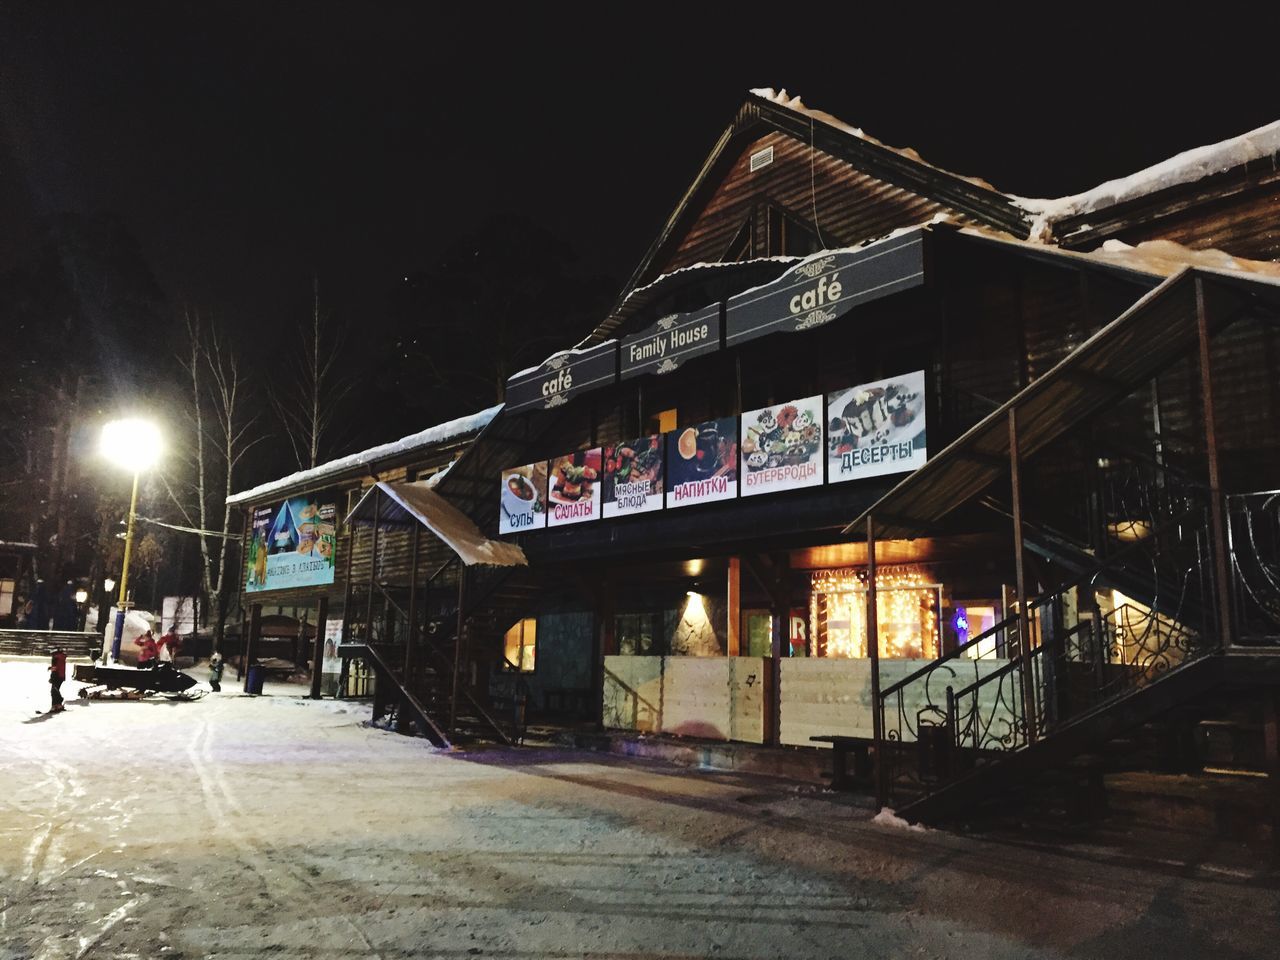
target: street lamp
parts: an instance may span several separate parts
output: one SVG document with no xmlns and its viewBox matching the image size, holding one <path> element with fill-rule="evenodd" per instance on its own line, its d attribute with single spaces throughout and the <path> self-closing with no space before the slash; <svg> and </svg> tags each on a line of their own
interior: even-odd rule
<svg viewBox="0 0 1280 960">
<path fill-rule="evenodd" d="M 127 583 L 135 520 L 139 474 L 153 465 L 158 460 L 162 447 L 160 432 L 154 423 L 142 419 L 132 418 L 108 422 L 103 428 L 100 445 L 101 455 L 115 466 L 133 472 L 133 484 L 125 540 L 118 607 L 111 650 L 111 660 L 118 663 L 127 607 Z"/>
</svg>

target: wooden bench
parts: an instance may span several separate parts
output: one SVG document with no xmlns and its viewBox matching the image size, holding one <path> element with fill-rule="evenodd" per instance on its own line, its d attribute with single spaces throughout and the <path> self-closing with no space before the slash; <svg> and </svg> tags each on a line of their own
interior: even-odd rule
<svg viewBox="0 0 1280 960">
<path fill-rule="evenodd" d="M 873 769 L 872 764 L 872 752 L 873 742 L 870 738 L 838 735 L 810 736 L 810 741 L 828 743 L 832 744 L 832 759 L 831 788 L 836 789 L 847 789 L 856 785 L 864 785 L 871 782 Z M 851 772 L 849 762 L 851 755 L 853 760 Z"/>
</svg>

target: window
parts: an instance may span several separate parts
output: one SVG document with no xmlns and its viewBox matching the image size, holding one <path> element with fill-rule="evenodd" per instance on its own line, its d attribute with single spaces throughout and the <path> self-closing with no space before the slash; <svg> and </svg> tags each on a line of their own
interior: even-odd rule
<svg viewBox="0 0 1280 960">
<path fill-rule="evenodd" d="M 535 671 L 536 653 L 536 618 L 525 618 L 513 625 L 506 633 L 504 639 L 504 654 L 505 660 L 504 669 L 526 673 Z"/>
<path fill-rule="evenodd" d="M 646 428 L 649 433 L 667 433 L 676 430 L 678 426 L 678 412 L 676 408 L 670 408 L 658 412 L 648 418 Z"/>
<path fill-rule="evenodd" d="M 880 658 L 933 659 L 940 654 L 940 632 L 938 620 L 940 605 L 940 586 L 916 571 L 885 568 L 877 573 L 877 631 Z M 862 658 L 867 656 L 866 603 L 865 571 L 827 570 L 813 572 L 811 587 L 811 615 L 815 657 Z"/>
<path fill-rule="evenodd" d="M 15 581 L 11 579 L 0 579 L 0 616 L 7 616 L 11 614 L 13 610 L 14 595 L 15 589 Z"/>
</svg>

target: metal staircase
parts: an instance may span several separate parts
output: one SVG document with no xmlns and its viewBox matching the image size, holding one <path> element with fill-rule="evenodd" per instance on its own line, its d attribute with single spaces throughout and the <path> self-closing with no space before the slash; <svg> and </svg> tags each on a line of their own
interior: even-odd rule
<svg viewBox="0 0 1280 960">
<path fill-rule="evenodd" d="M 473 670 L 472 650 L 482 654 L 524 613 L 533 594 L 523 579 L 523 568 L 465 567 L 455 558 L 439 567 L 426 582 L 421 612 L 411 619 L 408 587 L 391 588 L 375 582 L 371 601 L 367 587 L 353 596 L 353 608 L 362 612 L 350 622 L 351 639 L 338 648 L 345 663 L 358 659 L 374 673 L 373 721 L 385 719 L 399 732 L 424 736 L 437 746 L 448 747 L 462 742 L 489 740 L 511 745 L 523 738 L 523 710 L 510 699 L 500 707 L 488 691 L 488 668 Z M 457 607 L 460 595 L 465 605 L 461 618 Z M 465 587 L 458 591 L 459 578 L 465 578 Z"/>
<path fill-rule="evenodd" d="M 1230 583 L 1216 583 L 1213 573 L 1209 492 L 1155 461 L 1099 458 L 1095 481 L 1081 485 L 1080 509 L 1059 511 L 1049 523 L 1024 523 L 1025 549 L 1039 557 L 1055 586 L 982 634 L 881 691 L 878 704 L 884 739 L 877 786 L 880 800 L 911 819 L 936 822 L 974 813 L 979 807 L 998 803 L 1038 774 L 1066 768 L 1096 754 L 1102 745 L 1178 708 L 1191 706 L 1228 687 L 1275 682 L 1280 674 L 1280 554 L 1280 495 L 1269 493 L 1226 498 L 1232 543 Z M 1221 591 L 1230 591 L 1234 605 L 1234 640 L 1221 622 Z M 989 495 L 983 505 L 1007 516 L 1004 504 Z"/>
</svg>

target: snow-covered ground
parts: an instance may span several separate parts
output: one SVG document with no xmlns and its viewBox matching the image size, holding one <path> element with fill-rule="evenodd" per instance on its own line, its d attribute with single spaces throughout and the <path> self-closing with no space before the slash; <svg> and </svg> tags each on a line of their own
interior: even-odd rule
<svg viewBox="0 0 1280 960">
<path fill-rule="evenodd" d="M 601 958 L 1104 957 L 1273 957 L 1280 893 L 1231 875 L 1205 879 L 1181 870 L 1145 871 L 1072 850 L 1053 853 L 959 837 L 940 830 L 912 831 L 825 794 L 777 782 L 540 748 L 441 753 L 426 743 L 366 727 L 367 707 L 300 699 L 297 687 L 275 687 L 275 696 L 244 698 L 234 682 L 196 702 L 75 702 L 61 716 L 38 717 L 48 694 L 39 662 L 0 662 L 0 958 L 278 957 L 283 958 Z"/>
</svg>

